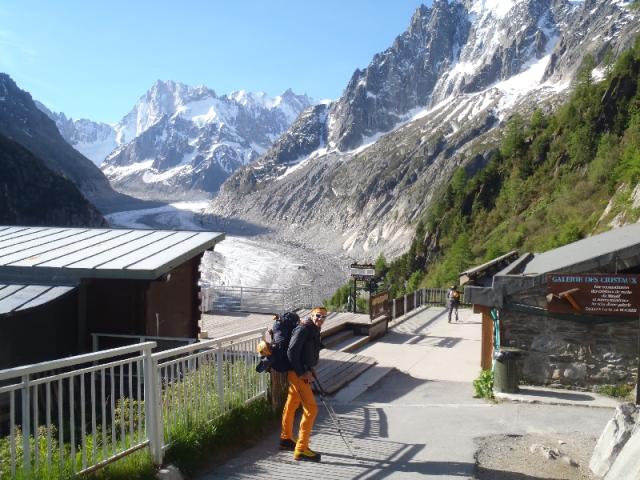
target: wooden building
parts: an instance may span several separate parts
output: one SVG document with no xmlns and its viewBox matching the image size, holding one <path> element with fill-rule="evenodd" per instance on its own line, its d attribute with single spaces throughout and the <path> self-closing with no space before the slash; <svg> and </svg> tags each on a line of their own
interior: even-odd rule
<svg viewBox="0 0 640 480">
<path fill-rule="evenodd" d="M 540 254 L 508 255 L 463 273 L 460 280 L 465 283 L 465 300 L 474 305 L 474 309 L 483 313 L 483 351 L 481 363 L 483 368 L 491 368 L 493 350 L 497 347 L 512 347 L 522 351 L 518 363 L 523 378 L 527 383 L 592 389 L 593 385 L 635 383 L 637 376 L 639 335 L 638 318 L 640 305 L 640 223 L 598 234 Z M 591 287 L 582 289 L 580 301 L 581 309 L 570 296 L 565 300 L 559 296 L 572 292 L 567 285 L 559 290 L 568 290 L 558 295 L 553 292 L 555 277 L 579 281 L 585 280 L 596 286 L 602 277 L 606 281 L 628 281 L 638 285 L 625 291 L 626 299 L 616 299 L 611 302 L 624 302 L 626 309 L 607 309 L 598 307 L 602 299 L 592 298 L 598 290 Z M 558 305 L 566 309 L 558 313 Z"/>
<path fill-rule="evenodd" d="M 199 306 L 199 264 L 204 251 L 213 249 L 218 242 L 224 239 L 224 234 L 213 232 L 119 229 L 97 229 L 0 226 L 0 369 L 90 351 L 92 333 L 126 335 L 197 338 L 200 315 Z"/>
</svg>

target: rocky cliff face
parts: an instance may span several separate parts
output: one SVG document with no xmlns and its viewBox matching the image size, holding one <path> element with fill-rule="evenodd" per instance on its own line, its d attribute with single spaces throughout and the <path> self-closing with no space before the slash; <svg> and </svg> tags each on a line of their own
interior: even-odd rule
<svg viewBox="0 0 640 480">
<path fill-rule="evenodd" d="M 63 113 L 56 113 L 51 111 L 44 105 L 41 102 L 35 101 L 36 106 L 50 118 L 54 121 L 61 135 L 68 143 L 85 156 L 92 161 L 99 167 L 105 157 L 117 147 L 115 129 L 110 125 L 85 119 L 74 120 L 68 117 Z"/>
<path fill-rule="evenodd" d="M 20 89 L 8 75 L 0 73 L 0 134 L 15 141 L 30 151 L 43 162 L 52 171 L 70 180 L 90 202 L 102 211 L 106 212 L 121 208 L 125 209 L 142 208 L 141 202 L 122 195 L 113 190 L 105 176 L 94 164 L 68 144 L 61 136 L 55 123 L 36 106 L 30 94 Z"/>
<path fill-rule="evenodd" d="M 0 178 L 0 225 L 71 226 L 104 227 L 108 226 L 101 214 L 90 204 L 71 181 L 49 169 L 42 161 L 20 145 L 0 134 L 0 170 L 3 174 Z"/>
<path fill-rule="evenodd" d="M 502 122 L 516 111 L 528 115 L 535 107 L 551 108 L 569 92 L 575 73 L 587 53 L 593 54 L 597 67 L 592 74 L 596 77 L 604 72 L 608 50 L 615 54 L 629 45 L 639 29 L 637 13 L 619 0 L 572 2 L 565 0 L 472 0 L 464 1 L 436 1 L 431 8 L 421 7 L 414 14 L 408 30 L 398 37 L 391 48 L 375 56 L 367 69 L 355 72 L 342 97 L 331 104 L 306 111 L 265 155 L 227 180 L 209 209 L 214 214 L 238 218 L 279 229 L 294 229 L 297 237 L 319 248 L 347 251 L 356 258 L 373 257 L 382 250 L 391 255 L 405 250 L 412 233 L 412 222 L 424 210 L 456 167 L 463 165 L 472 171 L 483 167 L 495 147 Z"/>
</svg>

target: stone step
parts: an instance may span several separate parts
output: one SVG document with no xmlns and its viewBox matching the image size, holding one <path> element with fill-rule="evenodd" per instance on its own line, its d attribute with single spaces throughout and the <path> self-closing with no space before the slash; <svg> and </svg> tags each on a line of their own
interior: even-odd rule
<svg viewBox="0 0 640 480">
<path fill-rule="evenodd" d="M 352 331 L 348 329 L 345 329 L 338 332 L 329 335 L 325 337 L 323 337 L 322 342 L 326 348 L 330 348 L 334 350 L 340 350 L 333 347 L 345 341 L 354 337 L 354 335 Z"/>
<path fill-rule="evenodd" d="M 331 349 L 343 352 L 352 352 L 356 350 L 363 345 L 369 342 L 369 337 L 365 335 L 352 335 L 344 339 L 340 342 L 332 346 Z"/>
</svg>

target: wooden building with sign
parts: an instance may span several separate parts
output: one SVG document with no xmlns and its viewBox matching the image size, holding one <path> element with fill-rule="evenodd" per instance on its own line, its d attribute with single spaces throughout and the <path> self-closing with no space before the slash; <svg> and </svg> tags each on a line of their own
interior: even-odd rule
<svg viewBox="0 0 640 480">
<path fill-rule="evenodd" d="M 465 286 L 465 297 L 483 317 L 483 340 L 482 367 L 490 368 L 494 350 L 505 347 L 521 349 L 522 353 L 518 361 L 521 377 L 530 384 L 587 388 L 597 385 L 635 384 L 637 378 L 640 312 L 640 224 L 634 224 L 600 234 L 539 254 L 507 255 L 499 262 L 492 262 L 463 273 Z"/>
<path fill-rule="evenodd" d="M 224 234 L 212 232 L 157 230 L 65 228 L 0 226 L 0 369 L 86 352 L 92 349 L 91 334 L 193 338 L 198 336 L 199 310 L 199 264 L 204 251 L 213 249 L 218 242 L 224 239 Z M 104 336 L 105 341 L 99 348 L 116 347 L 114 337 Z M 134 338 L 125 342 L 139 341 Z"/>
</svg>

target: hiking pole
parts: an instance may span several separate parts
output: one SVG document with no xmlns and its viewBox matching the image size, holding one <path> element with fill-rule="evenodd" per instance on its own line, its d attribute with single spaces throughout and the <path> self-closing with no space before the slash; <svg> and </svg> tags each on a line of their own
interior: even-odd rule
<svg viewBox="0 0 640 480">
<path fill-rule="evenodd" d="M 331 407 L 325 397 L 327 396 L 326 392 L 321 385 L 314 369 L 311 370 L 315 382 L 316 390 L 322 403 L 327 411 L 336 429 L 341 437 L 347 448 L 350 454 L 356 462 L 360 462 L 354 452 L 350 442 L 346 438 L 336 413 L 332 406 Z"/>
</svg>

